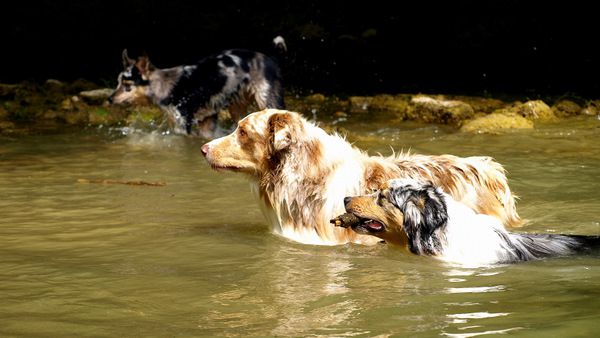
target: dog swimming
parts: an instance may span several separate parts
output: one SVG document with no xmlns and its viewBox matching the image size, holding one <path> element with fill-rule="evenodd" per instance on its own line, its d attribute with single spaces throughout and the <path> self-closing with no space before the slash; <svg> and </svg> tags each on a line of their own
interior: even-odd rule
<svg viewBox="0 0 600 338">
<path fill-rule="evenodd" d="M 497 218 L 476 212 L 429 182 L 406 178 L 389 180 L 375 193 L 360 196 L 346 197 L 344 201 L 346 213 L 331 220 L 334 225 L 351 229 L 358 233 L 379 238 L 390 244 L 406 249 L 414 254 L 435 257 L 444 261 L 467 265 L 485 265 L 501 263 L 511 263 L 571 254 L 600 248 L 600 236 L 565 235 L 553 234 L 531 234 L 508 232 Z"/>
</svg>

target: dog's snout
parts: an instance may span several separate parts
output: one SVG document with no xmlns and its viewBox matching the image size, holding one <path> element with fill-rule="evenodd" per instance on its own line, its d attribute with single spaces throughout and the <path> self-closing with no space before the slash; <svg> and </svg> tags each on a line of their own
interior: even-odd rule
<svg viewBox="0 0 600 338">
<path fill-rule="evenodd" d="M 113 104 L 114 99 L 114 95 L 110 95 L 107 100 L 108 100 L 109 104 Z"/>
<path fill-rule="evenodd" d="M 201 148 L 201 150 L 204 156 L 206 156 L 208 153 L 210 149 L 210 147 L 208 143 L 204 144 Z"/>
<path fill-rule="evenodd" d="M 345 206 L 349 204 L 352 199 L 352 197 L 345 197 L 344 200 L 344 204 Z"/>
</svg>

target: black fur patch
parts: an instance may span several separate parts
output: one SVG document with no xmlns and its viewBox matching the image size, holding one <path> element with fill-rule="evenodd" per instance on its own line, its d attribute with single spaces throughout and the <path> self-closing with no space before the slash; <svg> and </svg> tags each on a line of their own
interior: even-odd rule
<svg viewBox="0 0 600 338">
<path fill-rule="evenodd" d="M 264 78 L 269 82 L 269 92 L 265 93 L 267 108 L 284 109 L 283 90 L 279 67 L 270 59 L 264 55 L 252 51 L 242 50 L 233 50 L 207 57 L 194 64 L 195 68 L 191 72 L 186 72 L 178 79 L 170 94 L 159 103 L 166 106 L 174 105 L 185 119 L 187 132 L 190 133 L 194 116 L 201 108 L 212 111 L 210 116 L 216 116 L 219 110 L 226 108 L 243 95 L 241 91 L 243 87 L 251 84 L 251 63 L 259 64 L 258 59 L 264 59 L 264 64 L 260 65 Z M 230 80 L 223 72 L 224 67 L 233 69 L 234 74 L 242 73 L 247 75 L 237 79 Z M 236 90 L 229 92 L 224 91 L 225 86 L 229 81 L 238 81 Z M 230 54 L 240 58 L 239 66 Z M 216 100 L 210 100 L 219 95 L 223 96 Z M 212 101 L 213 106 L 209 105 Z"/>
<path fill-rule="evenodd" d="M 447 208 L 441 193 L 430 184 L 416 187 L 411 185 L 390 188 L 390 201 L 401 210 L 404 215 L 404 228 L 408 238 L 410 251 L 416 254 L 427 255 L 434 255 L 440 253 L 443 245 L 439 237 L 438 232 L 446 226 L 448 219 Z"/>
</svg>

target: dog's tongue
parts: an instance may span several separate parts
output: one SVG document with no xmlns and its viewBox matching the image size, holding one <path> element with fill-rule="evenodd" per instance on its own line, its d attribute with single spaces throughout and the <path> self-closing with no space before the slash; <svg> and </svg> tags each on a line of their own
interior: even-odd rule
<svg viewBox="0 0 600 338">
<path fill-rule="evenodd" d="M 375 231 L 379 231 L 382 230 L 383 226 L 381 223 L 374 221 L 366 225 L 369 227 L 369 228 Z"/>
</svg>

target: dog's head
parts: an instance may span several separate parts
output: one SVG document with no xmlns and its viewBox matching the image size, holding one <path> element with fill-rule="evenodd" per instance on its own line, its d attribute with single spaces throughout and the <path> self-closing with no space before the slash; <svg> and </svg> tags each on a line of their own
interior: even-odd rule
<svg viewBox="0 0 600 338">
<path fill-rule="evenodd" d="M 349 224 L 339 224 L 343 226 L 350 226 L 355 232 L 379 237 L 387 242 L 408 247 L 411 252 L 418 254 L 434 254 L 440 250 L 441 239 L 436 232 L 446 226 L 448 219 L 447 209 L 443 194 L 439 189 L 434 187 L 429 183 L 423 183 L 410 179 L 395 179 L 387 182 L 375 193 L 368 195 L 344 198 L 344 202 L 347 213 L 356 216 L 348 218 L 352 220 Z"/>
<path fill-rule="evenodd" d="M 215 169 L 237 171 L 259 176 L 267 172 L 272 172 L 291 148 L 299 144 L 303 138 L 304 129 L 307 122 L 297 113 L 283 110 L 267 109 L 249 115 L 239 121 L 236 129 L 230 134 L 205 144 L 202 148 L 202 152 L 211 166 Z"/>
<path fill-rule="evenodd" d="M 118 83 L 117 87 L 113 93 L 109 98 L 109 102 L 117 104 L 122 103 L 147 103 L 149 95 L 149 75 L 154 69 L 154 67 L 147 56 L 141 56 L 136 59 L 129 58 L 126 48 L 122 54 L 122 58 L 124 69 L 118 76 Z"/>
</svg>

